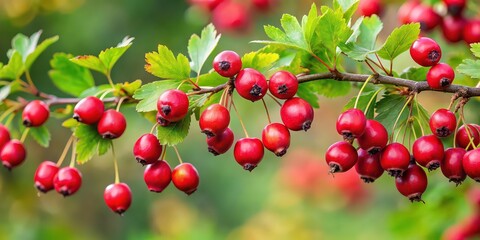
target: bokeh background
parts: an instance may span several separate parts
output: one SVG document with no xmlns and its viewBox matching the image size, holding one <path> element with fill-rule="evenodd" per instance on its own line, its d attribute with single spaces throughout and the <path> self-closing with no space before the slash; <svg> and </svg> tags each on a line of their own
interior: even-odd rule
<svg viewBox="0 0 480 240">
<path fill-rule="evenodd" d="M 135 162 L 131 151 L 134 141 L 141 135 L 151 130 L 151 125 L 130 107 L 122 108 L 128 119 L 127 132 L 115 142 L 120 162 L 120 178 L 131 186 L 134 202 L 124 216 L 116 216 L 103 202 L 103 189 L 114 180 L 113 164 L 111 154 L 95 158 L 80 168 L 84 181 L 81 190 L 73 196 L 66 198 L 54 193 L 39 196 L 33 186 L 33 172 L 42 160 L 57 160 L 69 135 L 69 130 L 58 127 L 62 120 L 52 119 L 47 123 L 53 137 L 50 148 L 44 149 L 28 139 L 28 156 L 25 164 L 12 172 L 0 168 L 0 239 L 282 239 L 439 239 L 448 227 L 471 215 L 476 211 L 468 199 L 468 193 L 474 184 L 471 180 L 458 187 L 448 182 L 439 171 L 429 173 L 429 186 L 424 196 L 425 203 L 411 203 L 396 191 L 393 178 L 384 176 L 373 184 L 363 184 L 354 170 L 348 173 L 329 176 L 323 153 L 330 144 L 340 140 L 333 125 L 343 106 L 357 91 L 352 91 L 351 95 L 335 99 L 321 98 L 312 129 L 307 132 L 293 132 L 291 148 L 285 157 L 279 158 L 268 152 L 260 165 L 252 172 L 244 171 L 234 160 L 231 152 L 215 157 L 208 152 L 204 137 L 196 124 L 192 124 L 188 138 L 178 146 L 184 160 L 193 163 L 200 173 L 201 182 L 197 192 L 189 196 L 175 189 L 172 184 L 161 194 L 149 193 L 143 181 L 143 168 Z M 18 33 L 29 35 L 43 29 L 42 39 L 59 34 L 60 40 L 47 50 L 34 65 L 31 75 L 41 90 L 62 95 L 51 83 L 48 74 L 50 59 L 55 51 L 75 54 L 98 54 L 101 50 L 115 45 L 126 35 L 135 37 L 134 44 L 115 66 L 112 75 L 115 82 L 132 81 L 139 78 L 148 83 L 156 79 L 144 71 L 144 53 L 156 50 L 158 44 L 165 44 L 176 53 L 187 53 L 187 42 L 191 34 L 198 33 L 209 21 L 208 15 L 188 5 L 186 1 L 158 0 L 0 0 L 0 62 L 7 62 L 6 52 L 10 47 L 10 40 Z M 262 26 L 266 24 L 278 25 L 282 13 L 289 13 L 299 17 L 306 13 L 312 0 L 281 0 L 275 8 L 267 12 L 254 12 L 252 16 L 253 25 L 246 33 L 224 32 L 216 53 L 227 48 L 243 54 L 259 48 L 251 40 L 266 39 Z M 267 119 L 261 103 L 238 102 L 251 136 L 259 137 Z M 421 93 L 421 101 L 429 111 L 448 106 L 450 96 L 442 93 Z M 385 1 L 387 8 L 382 18 L 385 22 L 383 38 L 398 25 L 395 14 L 402 1 Z M 467 46 L 463 44 L 450 45 L 443 42 L 438 33 L 434 32 L 449 60 L 469 56 Z M 469 121 L 478 123 L 478 112 L 475 101 L 467 107 Z M 402 55 L 396 66 L 399 70 L 414 63 L 408 55 Z M 273 102 L 269 102 L 273 120 L 279 121 L 279 108 Z M 238 140 L 242 134 L 239 122 L 234 118 L 231 124 Z M 170 152 L 167 159 L 171 166 L 176 166 L 177 158 Z M 106 83 L 104 76 L 94 74 L 97 84 Z M 318 4 L 331 4 L 331 1 L 314 1 Z"/>
</svg>

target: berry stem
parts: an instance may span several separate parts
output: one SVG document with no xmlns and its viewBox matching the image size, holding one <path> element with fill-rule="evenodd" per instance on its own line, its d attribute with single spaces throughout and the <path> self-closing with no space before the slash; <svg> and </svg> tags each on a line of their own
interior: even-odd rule
<svg viewBox="0 0 480 240">
<path fill-rule="evenodd" d="M 370 65 L 369 60 L 368 62 L 368 58 L 365 62 L 370 69 L 371 69 L 372 73 L 374 73 L 374 74 L 378 72 L 371 66 L 373 65 Z M 372 62 L 374 63 L 373 60 Z"/>
<path fill-rule="evenodd" d="M 117 105 L 116 110 L 118 113 L 120 110 L 120 108 L 123 102 L 127 97 L 124 97 L 120 98 L 120 99 Z"/>
<path fill-rule="evenodd" d="M 73 133 L 68 140 L 59 159 L 56 164 L 59 168 L 61 166 L 68 152 L 68 150 L 69 150 L 74 138 Z"/>
<path fill-rule="evenodd" d="M 266 94 L 271 97 L 281 108 L 282 104 L 282 103 L 275 98 L 274 96 L 269 93 Z"/>
<path fill-rule="evenodd" d="M 269 112 L 265 101 L 263 97 L 261 100 L 262 100 L 263 105 L 265 109 L 268 120 L 268 121 L 271 125 L 271 120 Z"/>
<path fill-rule="evenodd" d="M 392 131 L 391 139 L 393 139 L 393 137 L 395 130 L 396 127 L 398 122 L 404 111 L 410 102 L 413 98 L 413 97 L 411 94 L 407 99 L 406 103 L 404 105 L 399 113 L 399 114 L 395 121 L 393 126 Z"/>
<path fill-rule="evenodd" d="M 115 180 L 115 184 L 121 183 L 120 182 L 119 171 L 117 158 L 115 153 L 113 141 L 111 143 L 113 159 L 114 163 Z"/>
<path fill-rule="evenodd" d="M 235 103 L 234 105 L 233 97 L 231 100 L 231 103 L 238 118 L 242 128 L 246 137 L 249 138 L 249 136 L 242 119 L 237 109 Z"/>
<path fill-rule="evenodd" d="M 455 127 L 455 130 L 453 136 L 453 148 L 456 148 L 456 135 L 458 134 L 456 134 L 460 125 L 462 122 L 462 118 L 459 118 Z"/>
<path fill-rule="evenodd" d="M 154 134 L 153 133 L 155 129 L 158 125 L 158 122 L 156 122 L 153 126 L 150 131 L 150 134 Z"/>
<path fill-rule="evenodd" d="M 460 109 L 460 114 L 459 112 L 460 118 L 461 118 L 465 128 L 467 135 L 469 139 L 469 143 L 466 148 L 466 149 L 470 146 L 472 146 L 475 150 L 477 147 L 474 142 L 474 140 L 471 133 L 470 132 L 470 128 L 466 122 L 465 120 L 464 113 L 464 105 L 462 105 Z"/>
<path fill-rule="evenodd" d="M 164 145 L 163 148 L 162 154 L 160 158 L 160 160 L 165 160 L 166 153 L 168 148 L 167 149 L 167 145 Z"/>
<path fill-rule="evenodd" d="M 13 106 L 6 110 L 0 117 L 0 122 L 2 122 L 5 118 L 9 116 L 9 114 L 11 114 L 17 110 L 21 108 L 21 106 L 19 105 L 17 106 Z"/>
<path fill-rule="evenodd" d="M 116 90 L 114 89 L 107 89 L 103 91 L 101 91 L 102 93 L 102 95 L 98 98 L 103 101 L 104 98 L 110 93 L 114 92 Z"/>
<path fill-rule="evenodd" d="M 375 53 L 376 58 L 379 64 L 381 69 L 385 72 L 385 74 L 389 75 L 391 74 L 391 71 L 390 74 L 387 71 L 379 57 L 377 53 Z"/>
<path fill-rule="evenodd" d="M 385 89 L 385 87 L 382 87 L 380 88 L 375 92 L 374 93 L 372 97 L 369 101 L 366 107 L 364 112 L 365 112 L 366 115 L 371 105 L 376 98 L 380 92 L 381 91 Z"/>
<path fill-rule="evenodd" d="M 176 153 L 178 159 L 181 165 L 183 163 L 182 159 L 178 150 L 176 146 L 172 146 L 174 150 Z"/>
<path fill-rule="evenodd" d="M 38 92 L 36 87 L 35 84 L 34 84 L 30 74 L 29 70 L 26 70 L 25 73 L 26 78 L 29 86 L 33 91 L 34 92 Z"/>
<path fill-rule="evenodd" d="M 355 101 L 354 107 L 356 110 L 360 97 L 361 93 L 363 92 L 366 86 L 373 77 L 375 75 L 370 75 L 367 79 L 363 84 L 360 90 L 357 95 L 357 97 Z"/>
<path fill-rule="evenodd" d="M 69 167 L 73 167 L 72 168 L 75 166 L 76 152 L 76 142 L 77 142 L 76 138 L 74 138 L 72 144 L 71 158 L 70 162 Z"/>
<path fill-rule="evenodd" d="M 113 90 L 115 87 L 115 86 L 111 77 L 111 74 L 110 69 L 106 74 L 107 79 Z"/>
<path fill-rule="evenodd" d="M 26 139 L 26 137 L 27 137 L 30 130 L 30 128 L 28 127 L 26 128 L 25 129 L 22 134 L 20 141 L 21 142 L 23 143 Z"/>
<path fill-rule="evenodd" d="M 8 127 L 14 118 L 15 116 L 15 114 L 11 114 L 11 116 L 10 114 L 7 120 L 4 125 L 4 126 L 8 128 Z"/>
</svg>

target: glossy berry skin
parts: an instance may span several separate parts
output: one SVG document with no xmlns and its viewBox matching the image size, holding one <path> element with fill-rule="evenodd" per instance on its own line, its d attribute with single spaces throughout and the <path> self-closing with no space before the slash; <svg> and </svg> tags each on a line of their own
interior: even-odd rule
<svg viewBox="0 0 480 240">
<path fill-rule="evenodd" d="M 241 58 L 236 52 L 227 50 L 222 52 L 217 55 L 216 56 L 213 61 L 213 67 L 216 72 L 220 75 L 224 77 L 232 77 L 236 75 L 240 71 L 242 67 L 242 63 Z"/>
<path fill-rule="evenodd" d="M 206 140 L 208 147 L 208 151 L 214 155 L 215 156 L 222 154 L 226 152 L 230 149 L 233 144 L 234 139 L 234 135 L 233 131 L 229 128 L 226 128 L 224 132 L 215 136 L 211 137 L 207 137 Z"/>
<path fill-rule="evenodd" d="M 462 13 L 466 5 L 466 0 L 443 0 L 443 2 L 447 8 L 448 14 L 452 15 L 453 16 L 458 16 L 462 15 Z"/>
<path fill-rule="evenodd" d="M 240 71 L 235 79 L 234 83 L 237 92 L 244 98 L 253 102 L 262 99 L 265 95 L 268 89 L 268 85 L 265 76 L 258 71 L 251 68 L 247 68 Z"/>
<path fill-rule="evenodd" d="M 407 169 L 403 174 L 403 175 L 396 178 L 396 187 L 399 192 L 403 195 L 409 198 L 410 201 L 424 201 L 420 198 L 427 188 L 428 182 L 427 176 L 424 170 L 419 166 L 414 163 L 409 165 Z"/>
<path fill-rule="evenodd" d="M 413 60 L 418 64 L 425 67 L 432 66 L 438 63 L 441 58 L 442 54 L 441 49 L 437 42 L 430 38 L 425 37 L 421 37 L 415 41 L 410 48 L 410 54 Z"/>
<path fill-rule="evenodd" d="M 104 192 L 104 200 L 107 206 L 114 212 L 121 215 L 130 207 L 132 200 L 132 194 L 130 189 L 128 185 L 124 183 L 114 183 L 116 184 L 111 184 L 107 186 Z"/>
<path fill-rule="evenodd" d="M 466 174 L 471 178 L 477 182 L 480 182 L 480 148 L 479 148 L 466 152 L 467 153 L 463 156 L 462 165 L 463 163 L 463 168 Z"/>
<path fill-rule="evenodd" d="M 427 73 L 426 79 L 429 86 L 434 89 L 443 89 L 451 85 L 455 77 L 455 75 L 454 71 L 450 66 L 450 65 L 443 63 L 439 63 L 431 67 Z"/>
<path fill-rule="evenodd" d="M 199 184 L 199 176 L 198 172 L 194 166 L 192 164 L 188 163 L 181 163 L 175 167 L 172 173 L 172 181 L 176 188 L 184 192 L 188 195 L 192 194 L 196 191 Z"/>
<path fill-rule="evenodd" d="M 384 170 L 380 164 L 380 153 L 373 154 L 367 153 L 369 152 L 360 148 L 357 150 L 358 156 L 358 160 L 355 166 L 355 168 L 361 179 L 366 183 L 372 183 L 383 174 Z"/>
<path fill-rule="evenodd" d="M 461 41 L 463 38 L 463 30 L 465 23 L 466 25 L 466 20 L 462 17 L 457 17 L 448 15 L 448 16 L 443 17 L 442 23 L 441 26 L 444 39 L 451 43 L 455 43 Z"/>
<path fill-rule="evenodd" d="M 480 19 L 470 19 L 472 20 L 468 20 L 463 29 L 463 38 L 466 43 L 470 44 L 478 42 L 480 42 Z"/>
<path fill-rule="evenodd" d="M 59 193 L 63 195 L 65 197 L 69 196 L 77 192 L 80 188 L 82 184 L 82 176 L 79 170 L 73 167 L 66 167 L 59 169 L 58 173 L 55 176 L 53 180 L 55 190 Z"/>
<path fill-rule="evenodd" d="M 101 118 L 104 112 L 104 105 L 102 101 L 98 98 L 93 96 L 89 96 L 85 98 L 84 98 L 77 103 L 74 109 L 74 113 L 73 118 L 77 120 L 79 122 L 89 125 L 97 123 Z"/>
<path fill-rule="evenodd" d="M 280 114 L 283 124 L 289 129 L 293 131 L 298 131 L 302 130 L 307 131 L 311 126 L 314 116 L 314 112 L 312 106 L 306 101 L 301 98 L 294 97 L 285 101 L 280 110 Z"/>
<path fill-rule="evenodd" d="M 290 133 L 287 127 L 280 123 L 271 123 L 264 128 L 262 132 L 262 141 L 266 149 L 272 152 L 277 156 L 280 157 L 286 154 L 287 150 L 290 145 Z"/>
<path fill-rule="evenodd" d="M 463 157 L 466 153 L 466 150 L 462 148 L 449 148 L 445 150 L 444 157 L 440 165 L 443 175 L 449 179 L 449 181 L 456 183 L 458 185 L 462 183 L 466 179 L 466 174 L 463 168 Z"/>
<path fill-rule="evenodd" d="M 213 104 L 203 111 L 201 115 L 200 114 L 199 124 L 201 131 L 207 135 L 208 137 L 212 137 L 221 134 L 226 130 L 230 123 L 230 114 L 227 108 L 220 104 Z"/>
<path fill-rule="evenodd" d="M 26 150 L 23 144 L 23 143 L 16 139 L 13 139 L 6 143 L 3 147 L 0 154 L 0 158 L 4 167 L 10 170 L 15 167 L 18 166 L 23 163 L 26 157 Z"/>
<path fill-rule="evenodd" d="M 10 141 L 11 137 L 10 138 L 10 133 L 8 129 L 8 128 L 1 124 L 0 125 L 0 152 L 5 144 Z"/>
<path fill-rule="evenodd" d="M 40 192 L 45 193 L 53 189 L 54 189 L 53 179 L 59 170 L 59 168 L 54 162 L 48 161 L 43 161 L 37 168 L 34 175 L 34 185 Z"/>
<path fill-rule="evenodd" d="M 430 171 L 437 169 L 440 165 L 440 164 L 444 157 L 444 147 L 442 142 L 439 138 L 434 135 L 426 135 L 417 139 L 413 144 L 412 148 L 413 156 L 417 163 L 426 168 Z"/>
<path fill-rule="evenodd" d="M 356 138 L 361 149 L 367 150 L 370 154 L 374 154 L 379 152 L 387 145 L 388 141 L 388 133 L 385 127 L 379 122 L 375 120 L 369 119 L 367 121 L 364 133 L 360 137 Z"/>
<path fill-rule="evenodd" d="M 446 137 L 450 135 L 455 131 L 456 127 L 456 117 L 454 113 L 449 110 L 445 109 L 437 109 L 431 116 L 429 120 L 429 125 L 432 132 L 432 133 L 438 137 Z"/>
<path fill-rule="evenodd" d="M 216 28 L 222 31 L 237 31 L 241 32 L 246 30 L 250 27 L 251 23 L 250 19 L 251 19 L 249 12 L 246 6 L 240 2 L 232 1 L 225 1 L 220 4 L 213 10 L 212 15 L 212 21 Z"/>
<path fill-rule="evenodd" d="M 170 123 L 171 122 L 167 120 L 162 117 L 158 111 L 156 117 L 157 122 L 159 125 L 160 126 L 165 127 L 169 125 Z"/>
<path fill-rule="evenodd" d="M 412 22 L 410 18 L 410 15 L 413 9 L 420 4 L 419 0 L 409 0 L 404 3 L 401 6 L 398 11 L 398 19 L 401 24 L 407 24 Z"/>
<path fill-rule="evenodd" d="M 343 135 L 344 139 L 348 140 L 352 140 L 355 138 L 359 137 L 364 133 L 367 121 L 366 117 L 362 110 L 357 109 L 353 108 L 354 109 L 349 109 L 342 113 L 338 118 L 336 122 L 336 129 L 339 134 Z"/>
<path fill-rule="evenodd" d="M 157 110 L 161 117 L 170 122 L 176 122 L 182 119 L 187 115 L 188 111 L 189 103 L 188 96 L 182 91 L 175 89 L 170 89 L 161 94 L 157 102 Z"/>
<path fill-rule="evenodd" d="M 380 158 L 380 162 L 383 169 L 391 176 L 397 177 L 402 175 L 404 171 L 408 168 L 410 161 L 410 154 L 407 148 L 402 144 L 396 142 L 388 145 L 384 148 L 381 154 Z"/>
<path fill-rule="evenodd" d="M 261 161 L 264 155 L 264 146 L 261 140 L 257 138 L 241 138 L 235 143 L 234 150 L 234 157 L 237 163 L 241 165 L 245 170 L 252 171 Z"/>
<path fill-rule="evenodd" d="M 158 138 L 154 135 L 149 133 L 150 134 L 145 134 L 140 137 L 135 143 L 133 149 L 133 153 L 136 159 L 139 163 L 143 165 L 150 164 L 156 162 L 160 158 L 162 151 L 162 146 L 159 142 Z"/>
<path fill-rule="evenodd" d="M 325 159 L 327 163 L 330 168 L 330 173 L 345 172 L 352 168 L 357 162 L 358 156 L 357 152 L 353 146 L 349 143 L 345 141 L 340 141 L 331 145 L 327 150 L 325 155 Z"/>
<path fill-rule="evenodd" d="M 360 15 L 368 17 L 375 14 L 378 15 L 382 14 L 383 8 L 382 4 L 380 0 L 361 0 L 359 1 L 358 10 L 360 14 Z"/>
<path fill-rule="evenodd" d="M 472 137 L 473 143 L 476 147 L 480 142 L 480 130 L 476 126 L 472 124 L 468 124 L 468 128 L 469 130 L 467 134 L 467 128 L 465 128 L 465 124 L 458 128 L 455 138 L 456 146 L 464 149 L 469 150 L 473 149 L 473 147 L 470 140 L 469 135 Z"/>
<path fill-rule="evenodd" d="M 147 165 L 144 171 L 144 181 L 146 184 L 149 191 L 159 193 L 163 191 L 170 183 L 172 178 L 172 171 L 169 165 L 165 160 L 159 160 L 151 164 Z"/>
<path fill-rule="evenodd" d="M 113 109 L 109 109 L 103 113 L 102 117 L 98 123 L 97 126 L 97 130 L 98 132 L 103 138 L 108 139 L 114 139 L 120 137 L 124 132 L 126 128 L 127 124 L 126 120 L 123 114 Z"/>
<path fill-rule="evenodd" d="M 441 16 L 436 13 L 432 7 L 422 4 L 420 4 L 415 7 L 412 10 L 410 14 L 410 21 L 412 22 L 416 22 L 420 23 L 420 26 L 421 30 L 427 32 L 431 30 L 441 23 L 442 18 L 441 17 Z"/>
<path fill-rule="evenodd" d="M 22 113 L 23 125 L 27 127 L 37 127 L 42 125 L 48 120 L 49 116 L 49 107 L 43 102 L 39 100 L 34 100 L 32 101 L 26 105 Z"/>
<path fill-rule="evenodd" d="M 269 90 L 271 94 L 280 99 L 289 99 L 293 97 L 296 93 L 298 89 L 298 81 L 296 76 L 291 73 L 287 71 L 278 71 L 272 75 L 268 83 L 269 85 Z"/>
</svg>

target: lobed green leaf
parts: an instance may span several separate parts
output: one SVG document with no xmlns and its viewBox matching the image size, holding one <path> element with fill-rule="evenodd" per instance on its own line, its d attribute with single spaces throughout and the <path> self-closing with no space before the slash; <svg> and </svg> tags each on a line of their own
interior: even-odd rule
<svg viewBox="0 0 480 240">
<path fill-rule="evenodd" d="M 73 96 L 78 97 L 84 91 L 94 86 L 95 86 L 94 80 L 92 75 L 90 71 L 86 68 L 76 64 L 69 60 L 74 56 L 69 54 L 61 53 L 56 53 L 50 63 L 52 70 L 49 71 L 49 75 L 52 80 L 53 84 L 59 89 L 64 92 Z"/>
<path fill-rule="evenodd" d="M 188 58 L 182 54 L 178 54 L 176 59 L 172 51 L 163 45 L 158 45 L 158 52 L 150 52 L 145 55 L 146 61 L 145 70 L 153 75 L 163 79 L 168 79 L 183 80 L 189 78 L 190 74 L 190 66 Z"/>
<path fill-rule="evenodd" d="M 74 58 L 70 59 L 73 63 L 75 63 L 81 66 L 92 70 L 97 71 L 107 76 L 108 70 L 107 68 L 103 63 L 97 56 L 89 55 L 84 55 L 82 56 L 78 56 Z"/>
<path fill-rule="evenodd" d="M 170 89 L 176 89 L 181 83 L 181 81 L 175 80 L 164 80 L 160 81 L 157 81 L 143 85 L 142 87 L 137 90 L 133 96 L 135 99 L 140 100 L 135 109 L 139 112 L 146 112 L 153 111 L 157 109 L 156 107 L 157 101 L 161 94 L 166 91 Z M 189 88 L 190 84 L 182 84 L 180 89 L 185 91 Z"/>
<path fill-rule="evenodd" d="M 25 69 L 22 60 L 21 54 L 15 50 L 13 51 L 12 51 L 9 58 L 9 62 L 0 69 L 0 78 L 5 79 L 15 80 L 19 78 L 23 73 Z"/>
<path fill-rule="evenodd" d="M 47 148 L 49 145 L 51 139 L 51 135 L 47 127 L 43 126 L 38 126 L 40 127 L 34 127 L 30 128 L 30 134 L 37 143 L 43 147 Z"/>
<path fill-rule="evenodd" d="M 80 124 L 75 128 L 74 135 L 78 140 L 76 146 L 76 155 L 77 153 L 76 159 L 79 164 L 83 164 L 87 162 L 95 156 L 96 154 L 100 155 L 105 154 L 111 144 L 111 140 L 107 139 L 103 139 L 98 133 L 95 125 L 90 125 Z"/>
<path fill-rule="evenodd" d="M 480 43 L 474 43 L 470 45 L 472 53 L 473 53 L 475 57 L 480 58 Z"/>
<path fill-rule="evenodd" d="M 127 36 L 115 47 L 109 48 L 105 50 L 101 51 L 98 57 L 105 67 L 107 71 L 110 71 L 121 56 L 129 49 L 132 44 L 133 38 Z"/>
<path fill-rule="evenodd" d="M 166 145 L 173 146 L 179 143 L 183 142 L 183 141 L 186 137 L 188 134 L 191 121 L 191 112 L 189 112 L 186 117 L 179 121 L 174 123 L 170 123 L 167 127 L 158 126 L 157 131 L 157 136 L 161 144 Z"/>
<path fill-rule="evenodd" d="M 480 78 L 480 70 L 479 72 L 480 66 L 480 60 L 465 59 L 456 69 L 459 72 L 468 76 L 472 78 Z"/>
<path fill-rule="evenodd" d="M 210 24 L 202 30 L 200 38 L 197 34 L 192 35 L 188 43 L 188 51 L 191 61 L 191 66 L 192 70 L 199 74 L 201 73 L 201 70 L 205 62 L 217 45 L 220 39 L 220 34 L 217 35 L 217 33 L 213 24 Z"/>
<path fill-rule="evenodd" d="M 273 67 L 273 66 L 279 58 L 279 54 L 274 53 L 251 52 L 246 54 L 242 57 L 242 64 L 243 68 L 252 68 L 257 70 L 260 72 L 265 73 Z"/>
<path fill-rule="evenodd" d="M 30 68 L 33 63 L 38 57 L 38 56 L 46 50 L 49 46 L 58 41 L 59 37 L 58 36 L 54 36 L 46 39 L 43 41 L 37 46 L 36 46 L 32 52 L 30 52 L 26 58 L 25 63 L 25 67 L 26 69 L 30 69 Z"/>
<path fill-rule="evenodd" d="M 378 55 L 382 58 L 390 61 L 394 59 L 399 55 L 404 52 L 408 50 L 412 44 L 418 37 L 420 33 L 420 23 L 412 23 L 410 24 L 406 24 L 394 29 L 387 39 L 382 48 L 378 51 Z"/>
</svg>

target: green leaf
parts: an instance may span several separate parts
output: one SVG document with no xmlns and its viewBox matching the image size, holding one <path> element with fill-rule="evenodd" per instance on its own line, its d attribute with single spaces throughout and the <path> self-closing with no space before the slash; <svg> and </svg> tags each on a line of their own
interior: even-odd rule
<svg viewBox="0 0 480 240">
<path fill-rule="evenodd" d="M 375 119 L 383 124 L 389 133 L 391 134 L 394 124 L 398 116 L 399 118 L 396 128 L 398 128 L 402 122 L 406 120 L 408 116 L 408 109 L 405 109 L 402 113 L 400 117 L 399 116 L 402 109 L 406 102 L 406 97 L 401 95 L 393 94 L 385 94 L 381 100 L 377 102 L 376 107 L 377 115 Z"/>
<path fill-rule="evenodd" d="M 83 164 L 90 160 L 96 154 L 101 155 L 105 153 L 108 149 L 107 145 L 110 146 L 112 140 L 104 139 L 98 134 L 97 130 L 95 125 L 89 125 L 81 124 L 75 128 L 74 135 L 78 140 L 76 146 L 76 155 L 77 153 L 76 159 L 79 164 Z"/>
<path fill-rule="evenodd" d="M 13 38 L 11 43 L 12 47 L 6 55 L 10 58 L 12 55 L 13 51 L 17 51 L 21 56 L 22 58 L 22 62 L 24 62 L 25 61 L 29 51 L 30 45 L 30 41 L 29 37 L 28 37 L 23 34 L 20 33 L 16 35 Z M 32 37 L 37 36 L 42 32 L 37 32 L 32 35 Z M 38 42 L 38 38 L 33 38 L 35 39 L 33 40 L 37 39 Z"/>
<path fill-rule="evenodd" d="M 7 85 L 6 85 L 0 89 L 0 102 L 7 98 L 10 93 L 11 89 L 11 85 L 9 84 Z"/>
<path fill-rule="evenodd" d="M 279 58 L 279 55 L 275 53 L 267 53 L 252 52 L 245 54 L 242 58 L 242 64 L 243 68 L 252 68 L 264 73 L 271 69 L 272 67 Z"/>
<path fill-rule="evenodd" d="M 189 78 L 190 74 L 190 65 L 187 57 L 182 54 L 178 54 L 176 59 L 172 51 L 163 45 L 158 45 L 158 52 L 150 52 L 145 55 L 146 61 L 145 70 L 153 75 L 163 79 L 168 79 L 183 80 Z"/>
<path fill-rule="evenodd" d="M 23 74 L 24 70 L 24 66 L 22 62 L 22 58 L 19 52 L 12 50 L 10 58 L 8 64 L 3 66 L 0 70 L 0 78 L 13 80 L 17 79 Z"/>
<path fill-rule="evenodd" d="M 480 58 L 480 43 L 474 43 L 470 45 L 471 47 L 471 49 L 472 53 L 476 56 L 474 57 Z"/>
<path fill-rule="evenodd" d="M 374 111 L 376 103 L 377 93 L 376 89 L 371 90 L 373 91 L 364 92 L 361 94 L 358 103 L 357 108 L 365 112 L 366 117 L 369 119 L 373 119 L 374 117 Z M 355 102 L 357 98 L 356 96 L 352 98 L 351 98 L 349 102 L 344 106 L 344 110 L 354 108 Z M 369 109 L 366 109 L 369 102 L 370 104 L 368 108 Z"/>
<path fill-rule="evenodd" d="M 56 53 L 50 63 L 52 70 L 49 71 L 49 75 L 52 81 L 57 88 L 64 92 L 73 96 L 77 97 L 84 91 L 94 86 L 95 85 L 94 80 L 92 76 L 90 71 L 86 68 L 76 64 L 71 61 L 72 55 L 63 53 Z"/>
<path fill-rule="evenodd" d="M 214 87 L 227 82 L 228 80 L 228 79 L 220 75 L 215 71 L 208 72 L 210 73 L 200 75 L 198 79 L 198 85 L 203 86 L 209 86 Z"/>
<path fill-rule="evenodd" d="M 210 24 L 202 30 L 200 38 L 197 34 L 192 35 L 188 43 L 188 51 L 191 61 L 191 66 L 192 70 L 199 74 L 201 73 L 201 70 L 205 62 L 214 49 L 217 45 L 220 39 L 220 33 L 218 36 L 213 24 Z"/>
<path fill-rule="evenodd" d="M 480 60 L 465 59 L 456 69 L 459 72 L 468 76 L 472 78 L 480 78 Z"/>
<path fill-rule="evenodd" d="M 426 79 L 427 72 L 428 72 L 430 68 L 424 67 L 408 67 L 400 74 L 400 78 L 408 79 L 416 81 L 425 81 Z"/>
<path fill-rule="evenodd" d="M 298 96 L 306 101 L 315 108 L 319 108 L 320 106 L 318 102 L 318 96 L 312 92 L 310 88 L 305 84 L 299 84 L 298 88 L 297 93 Z"/>
<path fill-rule="evenodd" d="M 378 52 L 378 55 L 382 58 L 388 60 L 392 60 L 402 53 L 408 50 L 414 41 L 418 38 L 420 31 L 420 23 L 412 23 L 410 24 L 406 24 L 394 29 L 393 31 L 387 39 L 385 43 L 382 47 Z"/>
<path fill-rule="evenodd" d="M 370 17 L 365 17 L 359 27 L 360 34 L 359 35 L 357 39 L 356 44 L 360 46 L 370 50 L 374 50 L 375 49 L 375 45 L 378 35 L 383 28 L 383 24 L 379 17 L 377 15 L 373 15 Z"/>
<path fill-rule="evenodd" d="M 69 60 L 73 61 L 72 62 L 81 66 L 92 70 L 97 71 L 105 75 L 106 75 L 108 71 L 106 66 L 103 63 L 97 56 L 89 55 L 84 55 L 82 56 L 78 56 Z"/>
<path fill-rule="evenodd" d="M 302 19 L 302 29 L 304 33 L 305 39 L 308 45 L 310 46 L 313 39 L 315 35 L 315 30 L 319 20 L 317 7 L 316 7 L 315 3 L 313 3 L 310 10 L 308 15 L 304 16 Z"/>
<path fill-rule="evenodd" d="M 59 37 L 58 36 L 54 36 L 46 39 L 43 41 L 37 46 L 36 45 L 34 49 L 31 53 L 30 52 L 26 58 L 25 63 L 25 67 L 26 69 L 30 69 L 30 68 L 33 63 L 38 57 L 38 56 L 46 50 L 49 46 L 58 41 Z"/>
<path fill-rule="evenodd" d="M 130 47 L 134 38 L 126 36 L 116 47 L 109 48 L 100 52 L 99 57 L 100 61 L 102 62 L 105 67 L 107 71 L 110 71 L 118 60 Z"/>
<path fill-rule="evenodd" d="M 161 144 L 166 145 L 172 146 L 182 142 L 188 134 L 189 129 L 191 120 L 191 115 L 190 117 L 191 112 L 189 112 L 186 117 L 179 121 L 174 123 L 170 123 L 167 127 L 158 126 L 157 131 L 157 136 Z"/>
<path fill-rule="evenodd" d="M 331 98 L 336 97 L 343 96 L 349 93 L 351 88 L 351 84 L 350 82 L 346 82 L 333 80 L 323 80 L 321 81 L 308 82 L 304 83 L 300 84 L 300 85 L 304 86 L 304 89 L 311 92 Z"/>
<path fill-rule="evenodd" d="M 133 96 L 136 90 L 138 90 L 142 85 L 142 81 L 139 79 L 136 80 L 132 82 L 126 82 L 122 84 L 117 84 L 121 90 L 123 92 L 128 96 Z"/>
<path fill-rule="evenodd" d="M 39 126 L 41 127 L 34 127 L 30 128 L 30 134 L 37 143 L 43 147 L 47 148 L 49 145 L 51 139 L 51 135 L 47 127 L 43 126 Z"/>
<path fill-rule="evenodd" d="M 161 94 L 166 91 L 170 89 L 176 89 L 180 85 L 181 81 L 175 80 L 164 80 L 160 81 L 156 81 L 148 84 L 143 85 L 142 87 L 137 90 L 133 96 L 135 99 L 140 100 L 135 109 L 139 112 L 146 112 L 153 111 L 157 109 L 156 107 L 157 101 Z M 182 84 L 181 90 L 186 90 L 191 85 L 187 84 Z"/>
<path fill-rule="evenodd" d="M 80 125 L 80 123 L 76 120 L 72 118 L 69 118 L 62 123 L 62 127 L 68 128 L 71 129 L 69 128 L 74 128 Z"/>
<path fill-rule="evenodd" d="M 334 10 L 341 9 L 344 14 L 344 19 L 345 19 L 349 20 L 353 15 L 357 9 L 359 2 L 358 0 L 334 0 L 333 3 L 333 8 L 336 9 Z"/>
</svg>

